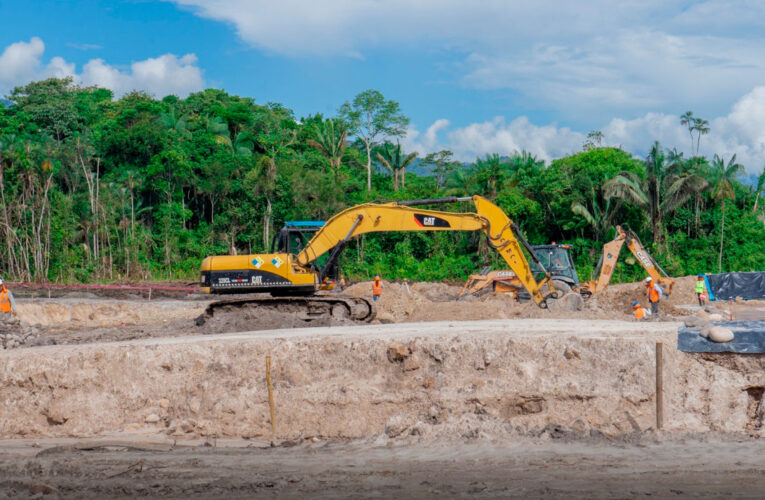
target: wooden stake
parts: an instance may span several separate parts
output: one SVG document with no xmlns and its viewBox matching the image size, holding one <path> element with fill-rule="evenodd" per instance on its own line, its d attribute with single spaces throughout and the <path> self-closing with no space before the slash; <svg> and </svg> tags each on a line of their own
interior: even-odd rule
<svg viewBox="0 0 765 500">
<path fill-rule="evenodd" d="M 663 350 L 663 346 L 662 342 L 656 342 L 656 366 L 655 370 L 656 388 L 656 423 L 657 429 L 663 429 Z"/>
<path fill-rule="evenodd" d="M 148 300 L 151 301 L 152 291 L 152 290 L 153 289 L 149 288 L 148 296 Z"/>
<path fill-rule="evenodd" d="M 273 446 L 275 445 L 276 433 L 276 423 L 275 408 L 273 392 L 273 388 L 271 376 L 271 357 L 269 354 L 266 358 L 266 376 L 270 411 L 271 429 L 272 433 L 271 444 Z"/>
</svg>

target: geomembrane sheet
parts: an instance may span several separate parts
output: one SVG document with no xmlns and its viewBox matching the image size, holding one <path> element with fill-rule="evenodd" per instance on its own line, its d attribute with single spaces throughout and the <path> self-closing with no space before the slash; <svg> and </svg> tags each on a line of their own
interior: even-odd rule
<svg viewBox="0 0 765 500">
<path fill-rule="evenodd" d="M 741 297 L 748 300 L 765 298 L 765 272 L 729 272 L 731 273 L 711 274 L 705 275 L 707 287 L 710 293 L 710 299 L 726 301 L 730 299 L 734 299 Z"/>
<path fill-rule="evenodd" d="M 716 326 L 721 326 L 729 328 L 734 332 L 734 338 L 731 342 L 719 343 L 708 340 L 700 335 L 700 328 L 682 327 L 678 329 L 678 350 L 686 352 L 721 352 L 744 353 L 765 353 L 765 321 L 737 321 L 712 323 Z"/>
</svg>

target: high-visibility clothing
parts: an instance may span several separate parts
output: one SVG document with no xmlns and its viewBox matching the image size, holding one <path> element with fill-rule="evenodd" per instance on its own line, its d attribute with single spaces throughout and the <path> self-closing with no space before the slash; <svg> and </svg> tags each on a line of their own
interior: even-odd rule
<svg viewBox="0 0 765 500">
<path fill-rule="evenodd" d="M 645 309 L 641 307 L 637 307 L 633 311 L 635 318 L 639 320 L 644 318 L 645 316 Z"/>
<path fill-rule="evenodd" d="M 660 293 L 658 289 L 657 290 L 657 286 L 650 282 L 647 286 L 648 290 L 648 294 L 649 302 L 654 303 L 658 303 L 660 298 Z"/>
<path fill-rule="evenodd" d="M 373 294 L 374 296 L 378 296 L 382 294 L 382 284 L 381 280 L 374 280 L 373 283 Z"/>
<path fill-rule="evenodd" d="M 8 289 L 0 290 L 0 312 L 5 313 L 12 313 L 12 306 Z"/>
<path fill-rule="evenodd" d="M 695 293 L 699 294 L 705 292 L 705 282 L 702 278 L 701 280 L 697 280 L 695 283 Z"/>
</svg>

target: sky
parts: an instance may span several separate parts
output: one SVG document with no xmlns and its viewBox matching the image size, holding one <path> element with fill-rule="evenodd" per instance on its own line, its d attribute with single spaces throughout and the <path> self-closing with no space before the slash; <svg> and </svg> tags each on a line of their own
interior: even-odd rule
<svg viewBox="0 0 765 500">
<path fill-rule="evenodd" d="M 118 96 L 137 88 L 161 97 L 171 93 L 182 97 L 210 86 L 255 99 L 258 103 L 279 102 L 294 110 L 297 118 L 318 112 L 332 117 L 342 103 L 370 87 L 399 102 L 412 124 L 402 141 L 407 149 L 425 153 L 447 148 L 464 162 L 489 153 L 508 155 L 524 149 L 547 161 L 580 150 L 589 130 L 603 131 L 606 145 L 618 146 L 643 157 L 655 140 L 690 155 L 692 139 L 678 117 L 687 110 L 710 121 L 710 132 L 701 139 L 700 154 L 736 157 L 752 173 L 760 173 L 765 162 L 765 2 L 759 0 L 580 0 L 575 2 L 560 0 L 321 0 L 122 0 L 0 0 L 0 94 L 5 95 L 15 86 L 51 76 L 72 76 L 79 84 L 109 87 Z"/>
</svg>

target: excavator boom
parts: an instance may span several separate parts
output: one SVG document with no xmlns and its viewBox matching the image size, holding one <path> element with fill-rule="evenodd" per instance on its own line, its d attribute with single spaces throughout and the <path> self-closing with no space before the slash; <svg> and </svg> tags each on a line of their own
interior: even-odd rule
<svg viewBox="0 0 765 500">
<path fill-rule="evenodd" d="M 546 278 L 539 284 L 534 276 L 516 235 L 520 236 L 520 231 L 500 208 L 483 197 L 474 196 L 470 198 L 455 198 L 420 200 L 382 204 L 365 204 L 350 208 L 331 218 L 314 236 L 296 258 L 297 265 L 307 267 L 325 253 L 333 251 L 325 268 L 332 263 L 343 246 L 353 237 L 372 232 L 411 231 L 474 231 L 481 230 L 486 234 L 490 246 L 498 251 L 529 292 L 536 303 L 545 306 L 546 299 L 541 290 L 542 285 L 550 281 Z M 476 209 L 476 213 L 459 213 L 412 208 L 418 204 L 433 204 L 472 200 Z M 556 291 L 548 284 L 551 294 Z M 530 256 L 536 257 L 529 249 Z"/>
</svg>

